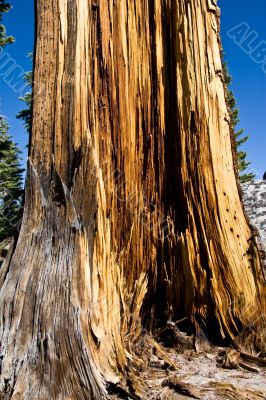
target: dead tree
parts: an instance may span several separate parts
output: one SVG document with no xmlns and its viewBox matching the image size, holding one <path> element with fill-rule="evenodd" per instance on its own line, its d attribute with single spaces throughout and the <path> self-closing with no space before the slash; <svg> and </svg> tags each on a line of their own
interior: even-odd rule
<svg viewBox="0 0 266 400">
<path fill-rule="evenodd" d="M 248 350 L 262 346 L 259 335 L 265 309 L 265 280 L 257 246 L 242 208 L 235 175 L 222 71 L 219 32 L 219 12 L 214 0 L 206 0 L 36 0 L 36 17 L 37 21 L 34 84 L 33 123 L 28 168 L 24 218 L 19 236 L 0 272 L 0 373 L 0 392 L 3 399 L 71 399 L 75 400 L 100 399 L 105 397 L 107 383 L 135 379 L 130 372 L 130 360 L 134 356 L 131 344 L 138 338 L 145 323 L 162 324 L 169 319 L 187 318 L 187 329 L 195 333 L 200 326 L 214 343 L 234 343 Z"/>
</svg>

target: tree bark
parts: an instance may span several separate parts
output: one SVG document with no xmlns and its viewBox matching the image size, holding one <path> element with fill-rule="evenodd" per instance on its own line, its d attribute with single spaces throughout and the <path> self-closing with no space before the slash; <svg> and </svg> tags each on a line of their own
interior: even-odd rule
<svg viewBox="0 0 266 400">
<path fill-rule="evenodd" d="M 214 0 L 134 0 L 36 0 L 37 29 L 34 81 L 33 123 L 28 168 L 24 217 L 18 240 L 0 271 L 0 337 L 1 343 L 0 374 L 0 392 L 3 399 L 105 399 L 108 383 L 127 382 L 130 375 L 130 360 L 135 357 L 132 345 L 139 336 L 143 326 L 152 326 L 171 319 L 188 318 L 185 328 L 197 334 L 202 328 L 211 341 L 221 344 L 233 343 L 246 351 L 262 349 L 265 324 L 265 279 L 257 245 L 242 207 L 235 175 L 229 124 L 222 73 L 219 28 L 219 11 Z"/>
</svg>

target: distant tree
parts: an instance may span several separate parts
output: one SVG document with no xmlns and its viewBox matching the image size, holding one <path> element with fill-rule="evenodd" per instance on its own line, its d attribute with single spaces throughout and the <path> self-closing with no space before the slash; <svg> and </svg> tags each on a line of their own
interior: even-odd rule
<svg viewBox="0 0 266 400">
<path fill-rule="evenodd" d="M 0 117 L 0 241 L 1 241 L 14 234 L 15 230 L 20 218 L 21 210 L 21 203 L 23 192 L 23 180 L 22 175 L 24 171 L 21 167 L 20 160 L 20 152 L 17 146 L 13 141 L 11 137 L 8 133 L 9 128 L 7 123 L 3 117 Z"/>
<path fill-rule="evenodd" d="M 236 145 L 237 153 L 237 160 L 240 182 L 243 183 L 252 182 L 255 178 L 255 174 L 248 172 L 248 168 L 251 162 L 247 161 L 247 153 L 241 150 L 241 146 L 249 139 L 249 135 L 244 135 L 244 129 L 237 130 L 237 126 L 239 122 L 239 109 L 236 104 L 236 100 L 234 95 L 230 87 L 232 82 L 232 78 L 229 73 L 227 62 L 223 62 L 223 69 L 224 79 L 226 86 L 226 100 L 230 116 L 230 121 L 231 129 L 233 133 Z"/>
<path fill-rule="evenodd" d="M 9 128 L 5 119 L 0 116 L 0 242 L 13 234 L 15 230 L 20 217 L 21 204 L 21 200 L 23 192 L 22 178 L 23 170 L 20 164 L 20 152 L 16 144 L 12 141 L 11 137 L 8 133 Z M 11 9 L 11 5 L 4 0 L 0 0 L 0 49 L 9 44 L 14 42 L 14 38 L 11 36 L 7 36 L 5 26 L 1 23 L 3 18 L 3 14 L 7 12 Z"/>
<path fill-rule="evenodd" d="M 2 48 L 8 44 L 12 43 L 14 42 L 14 38 L 11 36 L 7 36 L 6 33 L 6 29 L 4 25 L 2 23 L 1 25 L 3 14 L 7 12 L 11 9 L 11 5 L 4 0 L 0 0 L 0 48 Z"/>
<path fill-rule="evenodd" d="M 26 72 L 24 78 L 29 88 L 29 91 L 22 97 L 19 99 L 25 103 L 25 108 L 22 110 L 17 114 L 17 118 L 22 120 L 24 122 L 24 126 L 27 132 L 30 133 L 31 124 L 32 112 L 32 95 L 33 75 L 33 71 L 28 71 L 30 72 Z M 32 52 L 28 54 L 28 57 L 32 60 L 33 56 Z"/>
</svg>

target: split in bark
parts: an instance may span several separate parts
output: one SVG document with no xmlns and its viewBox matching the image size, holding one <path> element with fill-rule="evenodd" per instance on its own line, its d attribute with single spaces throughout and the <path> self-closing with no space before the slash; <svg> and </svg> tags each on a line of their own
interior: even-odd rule
<svg viewBox="0 0 266 400">
<path fill-rule="evenodd" d="M 151 328 L 168 320 L 184 319 L 187 331 L 207 335 L 212 342 L 223 344 L 233 343 L 247 352 L 260 352 L 265 344 L 265 280 L 256 242 L 247 223 L 239 197 L 234 170 L 220 54 L 218 9 L 213 1 L 199 0 L 181 1 L 145 0 L 108 2 L 104 0 L 89 1 L 37 0 L 37 22 L 34 82 L 33 122 L 24 219 L 17 243 L 1 269 L 0 282 L 1 392 L 3 399 L 104 399 L 108 384 L 125 386 L 135 382 L 130 366 L 135 357 L 133 345 L 141 333 L 143 321 Z"/>
</svg>

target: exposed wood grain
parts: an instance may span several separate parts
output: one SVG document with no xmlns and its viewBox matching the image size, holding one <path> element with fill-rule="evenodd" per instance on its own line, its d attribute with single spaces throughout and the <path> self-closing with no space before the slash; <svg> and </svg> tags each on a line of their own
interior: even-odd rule
<svg viewBox="0 0 266 400">
<path fill-rule="evenodd" d="M 24 218 L 19 238 L 12 256 L 1 269 L 0 317 L 1 365 L 0 393 L 3 399 L 101 399 L 105 397 L 107 383 L 126 385 L 130 362 L 134 359 L 134 342 L 141 332 L 143 314 L 147 320 L 180 320 L 187 316 L 187 328 L 193 330 L 197 322 L 212 341 L 222 343 L 234 342 L 246 350 L 255 352 L 264 346 L 261 336 L 265 331 L 265 280 L 257 246 L 243 212 L 235 176 L 222 72 L 219 35 L 219 13 L 214 1 L 200 0 L 37 0 L 37 36 L 34 79 L 33 121 Z"/>
</svg>

